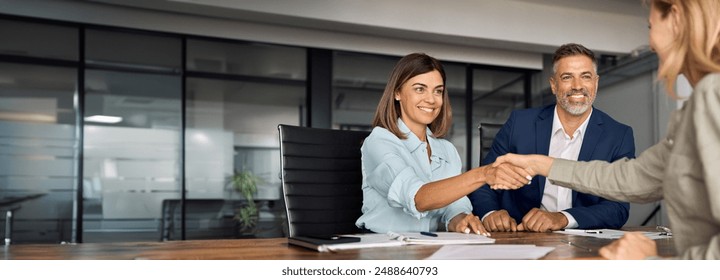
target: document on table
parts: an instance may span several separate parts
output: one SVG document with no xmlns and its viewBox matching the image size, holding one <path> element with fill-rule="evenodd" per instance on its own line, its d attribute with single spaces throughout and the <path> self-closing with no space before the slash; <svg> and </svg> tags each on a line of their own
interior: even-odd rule
<svg viewBox="0 0 720 280">
<path fill-rule="evenodd" d="M 428 260 L 511 260 L 534 259 L 539 259 L 555 249 L 554 247 L 548 247 L 524 244 L 519 244 L 515 245 L 511 244 L 494 244 L 490 245 L 445 245 L 428 258 Z"/>
<path fill-rule="evenodd" d="M 443 245 L 458 244 L 490 244 L 495 242 L 495 240 L 486 236 L 477 234 L 469 234 L 453 232 L 439 232 L 433 233 L 437 236 L 428 236 L 416 232 L 396 233 L 390 232 L 386 234 L 392 238 L 400 240 L 409 244 Z"/>
<path fill-rule="evenodd" d="M 362 239 L 358 242 L 346 243 L 338 244 L 326 245 L 324 251 L 333 251 L 355 249 L 372 248 L 385 247 L 389 247 L 402 246 L 407 244 L 400 240 L 391 238 L 386 234 L 358 234 L 356 235 L 340 235 L 342 236 L 359 237 Z"/>
<path fill-rule="evenodd" d="M 369 248 L 388 247 L 411 245 L 437 245 L 460 244 L 492 244 L 496 240 L 482 235 L 451 232 L 436 232 L 437 237 L 423 235 L 413 232 L 408 232 L 396 233 L 390 232 L 386 234 L 384 233 L 344 235 L 340 236 L 360 237 L 362 239 L 358 242 L 335 244 L 329 244 L 324 247 L 323 251 L 332 251 Z"/>
<path fill-rule="evenodd" d="M 628 231 L 609 229 L 595 229 L 591 230 L 573 229 L 567 229 L 559 231 L 553 231 L 556 233 L 571 235 L 585 236 L 598 238 L 605 239 L 618 239 L 624 235 Z M 660 239 L 671 238 L 671 235 L 667 235 L 663 232 L 657 232 L 643 231 L 642 233 L 646 236 L 651 239 Z"/>
</svg>

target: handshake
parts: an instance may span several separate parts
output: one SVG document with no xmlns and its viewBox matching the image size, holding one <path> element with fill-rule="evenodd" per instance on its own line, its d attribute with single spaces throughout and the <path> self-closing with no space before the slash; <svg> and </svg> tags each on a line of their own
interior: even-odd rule
<svg viewBox="0 0 720 280">
<path fill-rule="evenodd" d="M 548 176 L 548 174 L 553 162 L 553 158 L 542 155 L 521 155 L 509 153 L 505 155 L 498 157 L 494 163 L 472 169 L 484 174 L 485 182 L 493 189 L 510 190 L 517 189 L 530 183 L 533 177 L 537 175 Z"/>
</svg>

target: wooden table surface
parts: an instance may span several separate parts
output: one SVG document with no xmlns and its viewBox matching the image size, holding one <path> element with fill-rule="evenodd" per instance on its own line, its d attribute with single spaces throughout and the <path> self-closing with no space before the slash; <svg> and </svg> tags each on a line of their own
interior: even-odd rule
<svg viewBox="0 0 720 280">
<path fill-rule="evenodd" d="M 335 253 L 321 253 L 287 244 L 287 238 L 271 238 L 265 239 L 190 240 L 181 241 L 63 244 L 24 244 L 4 246 L 0 254 L 0 259 L 31 260 L 103 260 L 162 259 L 210 260 L 217 259 L 246 260 L 415 260 L 427 258 L 441 246 L 410 245 L 410 246 L 348 250 Z M 542 259 L 599 259 L 598 250 L 613 240 L 553 233 L 539 233 L 517 232 L 515 233 L 493 233 L 492 237 L 496 239 L 496 244 L 534 244 L 540 246 L 551 246 L 556 248 Z M 656 240 L 660 256 L 676 256 L 672 239 L 660 239 Z M 592 250 L 588 251 L 575 246 L 569 245 L 561 240 L 567 240 Z M 654 228 L 635 228 L 634 230 L 654 231 Z"/>
</svg>

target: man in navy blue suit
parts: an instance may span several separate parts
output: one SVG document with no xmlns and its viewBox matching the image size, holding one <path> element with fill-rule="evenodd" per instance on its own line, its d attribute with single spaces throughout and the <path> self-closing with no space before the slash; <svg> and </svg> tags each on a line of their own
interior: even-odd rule
<svg viewBox="0 0 720 280">
<path fill-rule="evenodd" d="M 497 157 L 507 153 L 526 154 L 544 154 L 549 156 L 581 161 L 602 160 L 611 162 L 625 157 L 632 158 L 635 152 L 633 133 L 630 127 L 616 121 L 606 114 L 591 106 L 596 96 L 599 77 L 597 73 L 597 63 L 593 52 L 579 44 L 566 44 L 556 50 L 553 60 L 553 74 L 549 81 L 557 103 L 546 107 L 514 111 L 496 136 L 492 146 L 482 164 L 493 163 Z M 528 186 L 515 190 L 493 190 L 486 186 L 478 189 L 469 195 L 475 216 L 482 217 L 483 226 L 489 231 L 532 231 L 541 232 L 571 228 L 589 229 L 594 228 L 621 228 L 628 219 L 629 204 L 612 201 L 551 184 L 545 177 L 536 176 Z"/>
</svg>

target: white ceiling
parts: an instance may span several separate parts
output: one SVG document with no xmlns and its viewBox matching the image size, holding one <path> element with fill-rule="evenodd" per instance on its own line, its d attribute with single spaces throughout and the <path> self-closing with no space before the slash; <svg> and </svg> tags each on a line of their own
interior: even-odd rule
<svg viewBox="0 0 720 280">
<path fill-rule="evenodd" d="M 362 1 L 342 0 L 171 0 L 86 0 L 90 2 L 176 13 L 188 14 L 283 26 L 423 41 L 534 52 L 550 52 L 560 44 L 571 41 L 580 42 L 602 53 L 618 54 L 627 53 L 646 42 L 646 9 L 639 0 L 455 0 L 444 1 L 424 0 L 366 0 Z"/>
</svg>

